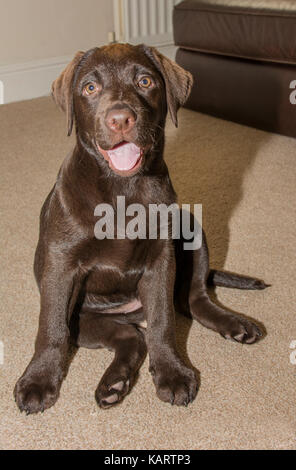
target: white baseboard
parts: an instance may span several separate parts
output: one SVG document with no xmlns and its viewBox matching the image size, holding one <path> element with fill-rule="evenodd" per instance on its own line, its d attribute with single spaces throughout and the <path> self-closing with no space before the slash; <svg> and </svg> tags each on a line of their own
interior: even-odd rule
<svg viewBox="0 0 296 470">
<path fill-rule="evenodd" d="M 3 104 L 4 102 L 4 85 L 2 81 L 0 79 L 0 104 Z"/>
<path fill-rule="evenodd" d="M 0 104 L 4 104 L 12 102 L 25 100 L 49 95 L 52 83 L 71 60 L 73 56 L 58 57 L 30 62 L 22 64 L 13 64 L 4 66 L 0 66 Z M 173 45 L 158 46 L 159 51 L 173 60 L 175 59 L 175 55 L 177 48 Z"/>
<path fill-rule="evenodd" d="M 72 59 L 72 56 L 63 56 L 20 64 L 13 64 L 4 66 L 0 66 L 0 104 L 4 104 L 12 102 L 30 99 L 49 95 L 51 90 L 51 84 L 60 73 Z"/>
</svg>

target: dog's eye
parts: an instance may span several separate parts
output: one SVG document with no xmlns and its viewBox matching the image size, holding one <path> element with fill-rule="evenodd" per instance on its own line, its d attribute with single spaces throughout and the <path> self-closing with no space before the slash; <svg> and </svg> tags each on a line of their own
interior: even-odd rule
<svg viewBox="0 0 296 470">
<path fill-rule="evenodd" d="M 153 84 L 153 83 L 150 77 L 146 76 L 144 77 L 143 77 L 139 80 L 138 85 L 143 88 L 150 88 Z"/>
<path fill-rule="evenodd" d="M 83 92 L 84 94 L 88 96 L 93 94 L 97 92 L 99 89 L 99 88 L 98 84 L 94 82 L 90 82 L 84 87 Z"/>
</svg>

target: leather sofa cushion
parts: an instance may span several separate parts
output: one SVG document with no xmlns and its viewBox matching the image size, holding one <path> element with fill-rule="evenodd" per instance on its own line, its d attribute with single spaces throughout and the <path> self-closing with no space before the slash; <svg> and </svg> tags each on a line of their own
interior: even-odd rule
<svg viewBox="0 0 296 470">
<path fill-rule="evenodd" d="M 290 136 L 296 138 L 296 104 L 292 104 L 291 98 L 295 95 L 295 65 L 242 59 L 219 55 L 201 53 L 179 48 L 176 57 L 176 62 L 181 66 L 192 73 L 194 78 L 193 89 L 184 107 L 221 118 L 268 131 Z"/>
<path fill-rule="evenodd" d="M 203 52 L 233 56 L 244 58 L 296 64 L 296 0 L 185 0 L 175 6 L 173 18 L 175 44 L 183 48 Z"/>
</svg>

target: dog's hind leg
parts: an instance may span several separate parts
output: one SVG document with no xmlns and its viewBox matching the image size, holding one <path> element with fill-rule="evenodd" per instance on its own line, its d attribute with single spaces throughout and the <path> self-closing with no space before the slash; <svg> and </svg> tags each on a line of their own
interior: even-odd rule
<svg viewBox="0 0 296 470">
<path fill-rule="evenodd" d="M 205 236 L 203 236 L 202 246 L 199 250 L 183 252 L 180 258 L 180 247 L 177 251 L 177 259 L 182 260 L 178 264 L 178 271 L 181 267 L 181 272 L 183 280 L 182 285 L 179 285 L 178 289 L 181 296 L 177 297 L 177 304 L 181 311 L 189 311 L 192 317 L 206 327 L 218 332 L 224 337 L 228 339 L 232 339 L 239 342 L 251 344 L 257 341 L 263 335 L 257 325 L 238 314 L 229 311 L 217 305 L 210 299 L 207 291 L 207 287 L 209 274 L 209 259 Z"/>
<path fill-rule="evenodd" d="M 141 331 L 131 324 L 118 323 L 111 318 L 102 317 L 97 313 L 81 313 L 79 320 L 79 329 L 76 342 L 78 346 L 95 349 L 98 348 L 106 348 L 115 352 L 114 359 L 104 374 L 96 390 L 95 395 L 98 405 L 103 408 L 108 408 L 120 402 L 131 389 L 135 381 L 138 371 L 146 356 L 146 345 L 144 337 Z"/>
</svg>

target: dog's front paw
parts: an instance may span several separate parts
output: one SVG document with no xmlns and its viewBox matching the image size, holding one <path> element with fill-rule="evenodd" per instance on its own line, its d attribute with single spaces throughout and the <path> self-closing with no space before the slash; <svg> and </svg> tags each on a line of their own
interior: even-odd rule
<svg viewBox="0 0 296 470">
<path fill-rule="evenodd" d="M 171 366 L 154 369 L 155 368 L 150 369 L 152 373 L 157 395 L 162 401 L 171 403 L 173 405 L 182 406 L 186 406 L 194 400 L 197 394 L 198 388 L 198 382 L 195 374 L 193 370 L 186 367 L 186 366 L 175 368 Z"/>
<path fill-rule="evenodd" d="M 14 391 L 15 400 L 21 412 L 25 411 L 27 415 L 45 411 L 44 410 L 54 405 L 58 397 L 59 389 L 56 384 L 47 379 L 36 376 L 31 378 L 24 376 L 17 381 Z"/>
</svg>

